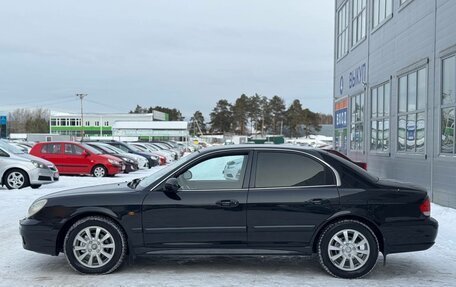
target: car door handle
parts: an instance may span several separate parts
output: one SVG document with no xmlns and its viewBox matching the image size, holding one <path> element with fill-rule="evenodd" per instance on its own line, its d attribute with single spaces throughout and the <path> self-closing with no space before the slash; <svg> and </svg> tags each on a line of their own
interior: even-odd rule
<svg viewBox="0 0 456 287">
<path fill-rule="evenodd" d="M 323 200 L 324 199 L 318 198 L 314 199 L 309 200 L 310 203 L 315 204 L 322 204 Z"/>
<path fill-rule="evenodd" d="M 224 208 L 233 208 L 239 206 L 239 202 L 236 200 L 219 200 L 221 201 L 217 201 L 216 204 L 217 205 Z"/>
</svg>

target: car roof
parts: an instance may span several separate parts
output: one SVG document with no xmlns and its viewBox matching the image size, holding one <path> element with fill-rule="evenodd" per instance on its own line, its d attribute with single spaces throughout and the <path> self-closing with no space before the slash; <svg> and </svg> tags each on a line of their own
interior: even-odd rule
<svg viewBox="0 0 456 287">
<path fill-rule="evenodd" d="M 291 145 L 271 144 L 241 144 L 237 145 L 229 145 L 213 146 L 197 151 L 203 153 L 215 151 L 219 151 L 242 150 L 271 150 L 278 151 L 276 150 L 285 151 L 304 151 L 313 154 L 317 153 L 321 151 L 314 148 L 304 147 Z"/>
</svg>

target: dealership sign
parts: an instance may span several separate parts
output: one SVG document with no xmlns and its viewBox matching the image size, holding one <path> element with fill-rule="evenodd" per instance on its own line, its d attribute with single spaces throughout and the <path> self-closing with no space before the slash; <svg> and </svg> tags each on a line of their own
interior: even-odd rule
<svg viewBox="0 0 456 287">
<path fill-rule="evenodd" d="M 335 103 L 335 127 L 336 129 L 345 128 L 347 127 L 347 123 L 348 103 L 348 97 L 344 97 L 346 98 L 341 99 Z"/>
<path fill-rule="evenodd" d="M 6 125 L 7 123 L 7 117 L 5 116 L 0 116 L 0 125 Z"/>
</svg>

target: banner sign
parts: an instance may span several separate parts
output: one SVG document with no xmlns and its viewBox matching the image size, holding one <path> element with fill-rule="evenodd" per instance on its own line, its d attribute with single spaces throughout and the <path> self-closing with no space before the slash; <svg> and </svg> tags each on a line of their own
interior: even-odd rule
<svg viewBox="0 0 456 287">
<path fill-rule="evenodd" d="M 345 97 L 335 103 L 335 127 L 336 129 L 345 128 L 347 127 L 347 123 L 348 103 L 348 97 Z"/>
</svg>

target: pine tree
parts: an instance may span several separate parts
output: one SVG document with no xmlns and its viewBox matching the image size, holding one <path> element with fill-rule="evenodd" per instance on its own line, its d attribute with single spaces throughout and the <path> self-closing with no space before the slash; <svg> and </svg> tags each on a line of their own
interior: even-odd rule
<svg viewBox="0 0 456 287">
<path fill-rule="evenodd" d="M 232 123 L 233 119 L 232 106 L 227 100 L 223 99 L 218 101 L 216 105 L 210 115 L 211 121 L 211 128 L 213 132 L 222 133 L 231 132 Z"/>
</svg>

